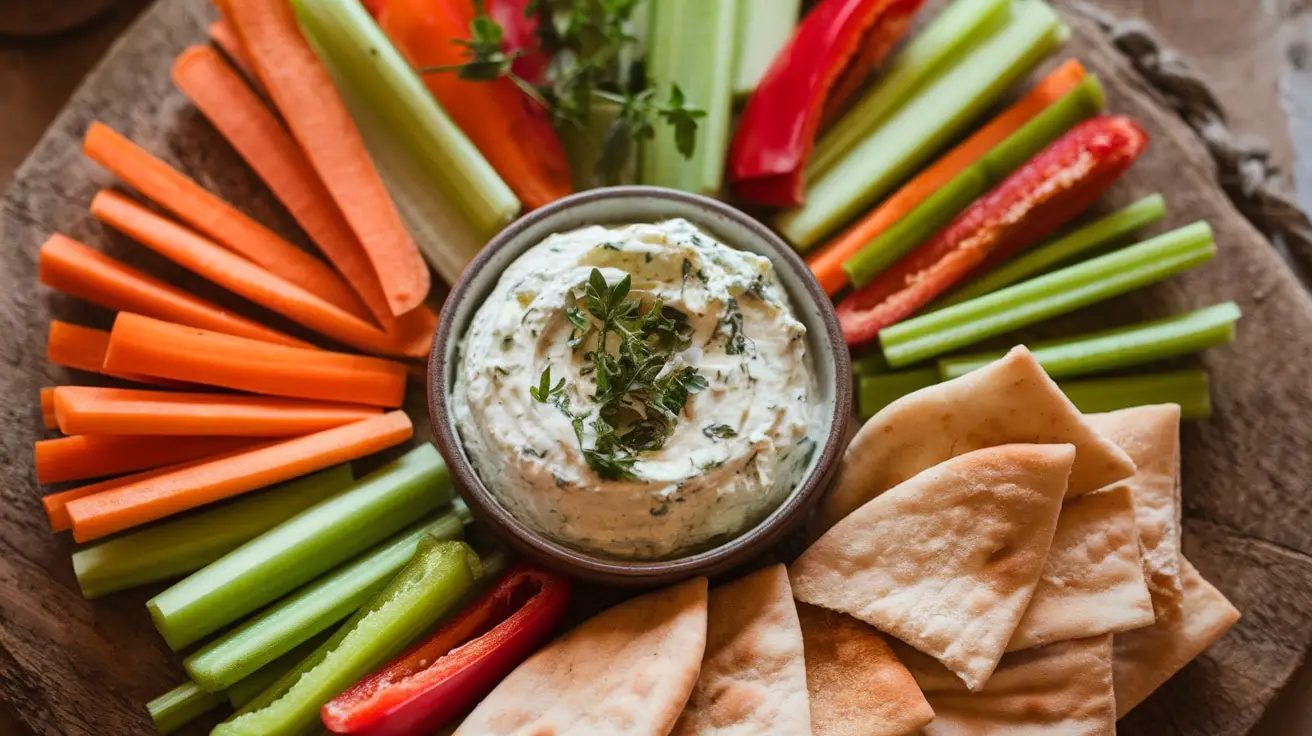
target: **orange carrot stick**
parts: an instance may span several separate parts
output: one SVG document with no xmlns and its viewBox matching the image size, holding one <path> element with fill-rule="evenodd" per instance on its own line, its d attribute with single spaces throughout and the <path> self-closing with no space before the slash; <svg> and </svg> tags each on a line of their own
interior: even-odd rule
<svg viewBox="0 0 1312 736">
<path fill-rule="evenodd" d="M 276 117 L 214 50 L 205 46 L 192 46 L 176 59 L 172 72 L 173 83 L 210 121 L 268 186 L 359 296 L 375 319 L 388 331 L 394 327 L 395 319 L 377 275 L 366 253 L 307 158 Z"/>
<path fill-rule="evenodd" d="M 56 415 L 59 427 L 65 434 L 234 436 L 243 437 L 286 437 L 308 434 L 379 415 L 381 408 L 338 403 L 314 402 L 276 397 L 189 393 L 93 387 L 62 387 L 54 391 Z"/>
<path fill-rule="evenodd" d="M 71 529 L 71 520 L 67 512 L 67 504 L 75 500 L 120 487 L 200 465 L 246 452 L 261 447 L 271 446 L 276 440 L 265 443 L 165 466 L 118 477 L 46 495 L 42 499 L 42 503 L 54 533 Z"/>
<path fill-rule="evenodd" d="M 92 123 L 83 142 L 85 154 L 149 199 L 236 254 L 276 275 L 299 285 L 307 291 L 351 314 L 363 317 L 369 315 L 361 301 L 340 276 L 327 264 L 288 242 L 202 187 L 194 181 L 103 124 Z"/>
<path fill-rule="evenodd" d="M 35 442 L 35 466 L 38 483 L 46 484 L 108 476 L 153 468 L 250 446 L 255 443 L 249 438 L 223 437 L 174 437 L 77 435 Z"/>
<path fill-rule="evenodd" d="M 403 400 L 406 378 L 404 364 L 372 357 L 285 347 L 173 324 L 120 312 L 111 331 L 105 365 L 108 369 L 135 372 L 269 395 L 399 408 Z"/>
<path fill-rule="evenodd" d="M 182 387 L 186 385 L 175 381 L 138 374 L 107 371 L 104 367 L 105 356 L 108 348 L 110 336 L 108 332 L 56 320 L 52 320 L 49 327 L 47 350 L 47 359 L 50 363 L 64 367 L 136 382 L 173 388 Z"/>
<path fill-rule="evenodd" d="M 152 478 L 72 501 L 66 505 L 76 541 L 85 542 L 207 504 L 294 478 L 373 453 L 408 440 L 413 434 L 412 422 L 404 412 L 394 411 L 380 416 L 310 435 L 291 439 L 235 456 Z"/>
<path fill-rule="evenodd" d="M 365 148 L 364 142 L 330 76 L 300 32 L 290 4 L 284 0 L 230 0 L 222 3 L 225 16 L 232 24 L 260 80 L 364 248 L 387 295 L 393 314 L 399 316 L 420 306 L 431 288 L 429 270 Z"/>
<path fill-rule="evenodd" d="M 58 424 L 55 409 L 55 388 L 51 387 L 44 387 L 40 389 L 40 401 L 44 428 L 49 429 L 58 429 Z"/>
<path fill-rule="evenodd" d="M 210 39 L 252 83 L 258 84 L 258 79 L 233 28 L 226 20 L 221 18 L 210 25 L 207 32 Z"/>
<path fill-rule="evenodd" d="M 386 354 L 405 354 L 394 338 L 366 321 L 344 311 L 296 285 L 273 274 L 180 225 L 172 222 L 112 191 L 103 190 L 93 199 L 91 210 L 93 216 L 174 262 L 247 299 L 282 315 L 316 332 L 366 352 Z"/>
<path fill-rule="evenodd" d="M 59 234 L 53 234 L 40 249 L 38 272 L 41 283 L 97 305 L 118 311 L 128 311 L 182 324 L 273 343 L 313 349 L 312 345 L 225 310 L 221 307 L 137 270 L 79 242 Z"/>
<path fill-rule="evenodd" d="M 898 191 L 807 260 L 814 275 L 828 294 L 833 295 L 849 285 L 842 264 L 994 147 L 1079 84 L 1087 74 L 1080 61 L 1070 59 L 1037 83 L 1027 94 L 906 184 Z"/>
</svg>

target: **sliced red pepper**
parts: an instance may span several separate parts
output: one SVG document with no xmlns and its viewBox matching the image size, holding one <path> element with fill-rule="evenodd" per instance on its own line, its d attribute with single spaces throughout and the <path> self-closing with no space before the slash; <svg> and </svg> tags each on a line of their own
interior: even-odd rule
<svg viewBox="0 0 1312 736">
<path fill-rule="evenodd" d="M 532 0 L 486 0 L 487 14 L 502 27 L 503 33 L 503 47 L 507 53 L 518 53 L 512 64 L 512 69 L 516 75 L 533 85 L 545 84 L 547 70 L 551 60 L 550 55 L 543 51 L 538 33 L 539 20 L 536 13 L 526 14 Z"/>
<path fill-rule="evenodd" d="M 555 633 L 568 608 L 571 584 L 565 576 L 520 563 L 507 572 L 496 585 L 424 642 L 330 701 L 321 710 L 321 719 L 331 733 L 374 736 L 405 736 L 432 732 L 476 705 L 495 685 Z"/>
<path fill-rule="evenodd" d="M 1057 140 L 956 217 L 945 228 L 864 287 L 847 297 L 836 309 L 847 343 L 854 346 L 874 339 L 881 330 L 904 319 L 971 274 L 983 271 L 1051 234 L 1096 202 L 1139 156 L 1149 142 L 1146 133 L 1128 117 L 1099 116 L 1082 123 Z"/>
<path fill-rule="evenodd" d="M 435 72 L 423 75 L 425 83 L 446 112 L 475 145 L 529 210 L 571 194 L 573 187 L 569 161 L 547 109 L 507 78 L 484 81 L 461 80 L 454 72 Z M 453 66 L 466 61 L 465 48 L 454 41 L 468 38 L 476 11 L 472 0 L 384 0 L 377 18 L 380 26 L 408 61 L 418 68 Z"/>
<path fill-rule="evenodd" d="M 782 52 L 775 59 L 748 102 L 732 143 L 729 159 L 729 179 L 735 194 L 753 203 L 776 206 L 798 206 L 804 200 L 804 168 L 810 156 L 822 121 L 831 121 L 908 29 L 923 0 L 823 0 L 807 14 Z"/>
</svg>

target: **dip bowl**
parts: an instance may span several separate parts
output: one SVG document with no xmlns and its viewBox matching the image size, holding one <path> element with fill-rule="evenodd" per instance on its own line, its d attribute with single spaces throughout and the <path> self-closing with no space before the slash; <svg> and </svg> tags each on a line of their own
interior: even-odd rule
<svg viewBox="0 0 1312 736">
<path fill-rule="evenodd" d="M 442 313 L 429 364 L 429 406 L 436 440 L 449 465 L 453 480 L 476 518 L 514 550 L 545 565 L 584 580 L 627 587 L 664 585 L 692 577 L 719 575 L 770 552 L 803 523 L 832 480 L 837 469 L 852 412 L 852 385 L 849 355 L 830 300 L 794 251 L 767 227 L 741 211 L 710 198 L 663 188 L 631 186 L 592 190 L 572 195 L 525 215 L 497 235 L 468 266 L 450 294 Z M 711 548 L 694 550 L 680 556 L 651 560 L 616 558 L 573 548 L 527 525 L 507 511 L 485 485 L 464 450 L 452 410 L 451 394 L 457 367 L 457 348 L 477 311 L 492 292 L 505 269 L 524 252 L 551 235 L 591 225 L 620 225 L 668 220 L 681 217 L 733 248 L 765 256 L 773 263 L 798 320 L 807 327 L 808 351 L 816 374 L 822 441 L 802 479 L 776 509 L 755 525 Z"/>
</svg>

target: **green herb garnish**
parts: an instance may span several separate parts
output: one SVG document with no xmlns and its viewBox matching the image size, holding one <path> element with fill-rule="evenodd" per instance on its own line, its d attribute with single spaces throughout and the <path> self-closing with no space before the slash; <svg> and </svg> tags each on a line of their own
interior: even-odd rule
<svg viewBox="0 0 1312 736">
<path fill-rule="evenodd" d="M 552 403 L 570 418 L 587 463 L 603 479 L 630 479 L 639 453 L 663 448 L 690 396 L 708 387 L 706 379 L 693 366 L 672 366 L 676 355 L 691 345 L 692 329 L 685 315 L 657 300 L 630 299 L 631 279 L 628 275 L 612 286 L 595 267 L 565 313 L 572 328 L 568 344 L 575 351 L 591 345 L 582 357 L 586 364 L 579 374 L 593 377 L 594 393 L 588 398 L 597 405 L 595 415 L 572 412 L 564 380 L 552 385 L 549 365 L 542 373 L 538 385 L 530 388 L 531 397 L 542 403 Z M 584 447 L 584 420 L 592 416 L 593 447 Z"/>
<path fill-rule="evenodd" d="M 712 424 L 703 428 L 703 433 L 707 438 L 716 439 L 724 439 L 736 437 L 738 433 L 731 426 L 724 424 Z"/>
</svg>

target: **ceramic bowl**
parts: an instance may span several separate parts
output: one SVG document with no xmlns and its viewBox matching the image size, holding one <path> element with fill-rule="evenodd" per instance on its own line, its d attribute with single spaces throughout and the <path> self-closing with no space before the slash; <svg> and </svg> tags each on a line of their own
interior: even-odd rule
<svg viewBox="0 0 1312 736">
<path fill-rule="evenodd" d="M 496 236 L 467 268 L 449 296 L 440 320 L 429 365 L 429 404 L 435 436 L 456 485 L 476 518 L 513 549 L 543 564 L 585 580 L 631 587 L 667 584 L 699 575 L 717 576 L 769 552 L 807 517 L 835 474 L 851 415 L 852 387 L 849 357 L 831 303 L 803 262 L 784 241 L 755 219 L 719 201 L 683 192 L 651 187 L 615 187 L 578 193 L 525 215 Z M 772 261 L 799 320 L 806 326 L 823 409 L 826 438 L 804 478 L 771 514 L 743 533 L 714 547 L 671 558 L 646 561 L 613 558 L 574 548 L 547 536 L 510 515 L 488 490 L 464 451 L 453 415 L 450 397 L 455 375 L 457 347 L 469 324 L 507 267 L 520 255 L 549 236 L 594 224 L 613 225 L 660 221 L 682 217 L 732 247 L 765 256 Z"/>
</svg>

